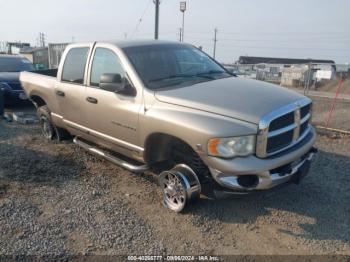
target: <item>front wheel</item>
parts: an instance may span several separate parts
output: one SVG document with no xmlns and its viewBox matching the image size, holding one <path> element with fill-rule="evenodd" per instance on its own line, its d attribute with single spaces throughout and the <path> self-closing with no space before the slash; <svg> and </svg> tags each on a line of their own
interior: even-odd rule
<svg viewBox="0 0 350 262">
<path fill-rule="evenodd" d="M 201 190 L 201 186 L 197 176 L 191 168 L 184 164 L 179 164 L 172 169 L 167 171 L 163 171 L 159 176 L 159 182 L 162 190 L 163 196 L 163 204 L 168 208 L 173 211 L 177 212 L 181 212 L 189 202 L 198 198 L 199 198 Z"/>
</svg>

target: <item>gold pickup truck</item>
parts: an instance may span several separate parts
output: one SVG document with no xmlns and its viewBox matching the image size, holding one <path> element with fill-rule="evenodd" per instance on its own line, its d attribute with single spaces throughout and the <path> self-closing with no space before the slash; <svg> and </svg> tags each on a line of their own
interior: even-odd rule
<svg viewBox="0 0 350 262">
<path fill-rule="evenodd" d="M 258 81 L 239 78 L 229 73 L 216 61 L 192 45 L 175 42 L 159 41 L 137 41 L 132 42 L 104 43 L 100 42 L 73 44 L 67 47 L 63 55 L 58 69 L 42 71 L 21 73 L 20 80 L 27 95 L 36 106 L 45 138 L 59 140 L 69 137 L 74 137 L 73 141 L 83 148 L 133 172 L 143 172 L 150 169 L 159 174 L 159 181 L 163 194 L 164 205 L 174 211 L 180 212 L 190 200 L 198 198 L 200 194 L 219 197 L 235 194 L 245 194 L 267 190 L 291 182 L 298 183 L 307 174 L 311 161 L 317 150 L 313 147 L 316 135 L 314 129 L 310 124 L 312 105 L 309 98 L 278 86 Z"/>
</svg>

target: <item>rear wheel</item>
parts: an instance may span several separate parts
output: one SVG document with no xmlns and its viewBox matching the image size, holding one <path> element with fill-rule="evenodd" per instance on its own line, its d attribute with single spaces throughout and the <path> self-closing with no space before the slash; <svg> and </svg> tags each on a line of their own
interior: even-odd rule
<svg viewBox="0 0 350 262">
<path fill-rule="evenodd" d="M 42 135 L 48 140 L 52 140 L 56 138 L 57 140 L 62 141 L 62 140 L 70 138 L 70 134 L 64 129 L 55 126 L 51 119 L 51 116 L 49 108 L 45 105 L 40 107 L 37 110 L 37 114 L 40 122 Z"/>
<path fill-rule="evenodd" d="M 50 112 L 47 106 L 41 106 L 43 107 L 39 107 L 37 111 L 41 127 L 41 132 L 45 139 L 49 140 L 53 140 L 55 136 L 55 132 L 54 127 L 51 121 L 50 114 Z"/>
</svg>

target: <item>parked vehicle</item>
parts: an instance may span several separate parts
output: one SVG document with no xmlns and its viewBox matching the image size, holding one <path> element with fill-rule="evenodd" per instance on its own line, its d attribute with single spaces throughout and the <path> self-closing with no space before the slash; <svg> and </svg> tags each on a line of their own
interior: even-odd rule
<svg viewBox="0 0 350 262">
<path fill-rule="evenodd" d="M 291 182 L 298 183 L 307 173 L 316 150 L 313 146 L 316 137 L 314 128 L 310 124 L 312 103 L 309 98 L 278 86 L 254 80 L 238 78 L 230 74 L 217 62 L 195 47 L 183 43 L 159 41 L 141 41 L 143 42 L 95 43 L 72 44 L 66 48 L 58 70 L 45 71 L 46 75 L 35 72 L 23 72 L 19 78 L 27 94 L 36 106 L 41 122 L 43 135 L 48 139 L 63 139 L 68 133 L 74 136 L 74 142 L 93 153 L 134 172 L 143 172 L 151 168 L 159 173 L 159 181 L 167 208 L 180 212 L 190 200 L 197 199 L 200 193 L 220 197 L 233 194 L 244 194 L 266 190 Z"/>
<path fill-rule="evenodd" d="M 19 80 L 19 76 L 21 71 L 31 71 L 35 69 L 32 63 L 27 59 L 23 57 L 16 55 L 4 55 L 0 54 L 0 88 L 4 89 L 4 98 L 5 106 L 14 104 L 21 103 L 25 100 L 28 100 L 23 90 Z"/>
</svg>

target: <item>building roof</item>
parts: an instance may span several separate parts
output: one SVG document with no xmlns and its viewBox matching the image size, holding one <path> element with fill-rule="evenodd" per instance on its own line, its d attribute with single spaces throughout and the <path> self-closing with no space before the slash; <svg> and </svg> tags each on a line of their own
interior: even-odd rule
<svg viewBox="0 0 350 262">
<path fill-rule="evenodd" d="M 33 53 L 37 51 L 41 51 L 48 50 L 48 48 L 46 47 L 24 47 L 26 48 L 22 48 L 20 51 L 20 54 L 29 54 Z"/>
<path fill-rule="evenodd" d="M 260 63 L 269 64 L 306 64 L 310 63 L 319 64 L 334 64 L 336 63 L 332 60 L 328 60 L 310 59 L 303 59 L 285 58 L 281 58 L 261 57 L 243 56 L 239 56 L 239 64 L 262 64 Z"/>
</svg>

